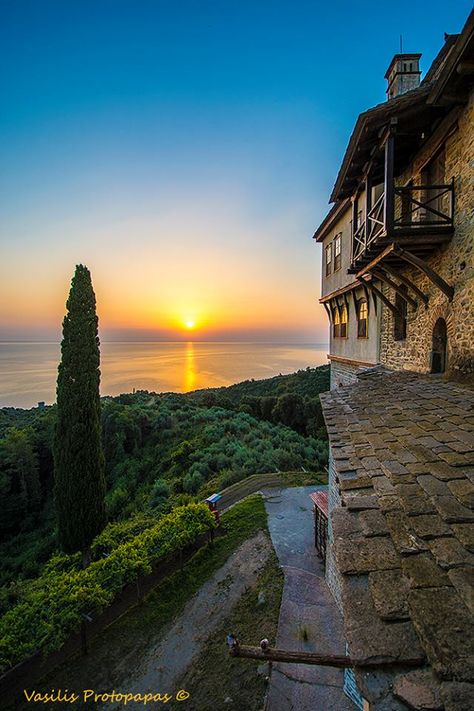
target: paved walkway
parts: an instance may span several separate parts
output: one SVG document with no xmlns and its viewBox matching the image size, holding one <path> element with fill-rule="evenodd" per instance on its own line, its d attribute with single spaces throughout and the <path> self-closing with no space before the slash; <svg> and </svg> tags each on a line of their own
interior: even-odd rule
<svg viewBox="0 0 474 711">
<path fill-rule="evenodd" d="M 274 547 L 285 575 L 284 588 L 278 628 L 277 643 L 278 647 L 290 650 L 311 651 L 330 654 L 345 654 L 341 617 L 325 581 L 323 566 L 315 553 L 312 505 L 308 493 L 325 488 L 312 486 L 277 490 L 268 490 L 264 492 L 269 528 Z M 268 711 L 354 711 L 355 705 L 343 694 L 343 671 L 337 669 L 289 664 L 274 664 L 269 690 Z M 301 633 L 302 627 L 308 631 L 308 641 L 303 640 Z"/>
</svg>

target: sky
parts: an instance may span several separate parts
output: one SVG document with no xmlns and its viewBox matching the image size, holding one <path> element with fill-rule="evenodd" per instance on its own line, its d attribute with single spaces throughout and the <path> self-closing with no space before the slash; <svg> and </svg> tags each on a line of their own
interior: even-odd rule
<svg viewBox="0 0 474 711">
<path fill-rule="evenodd" d="M 461 30 L 472 4 L 464 0 L 414 0 L 410 3 L 286 1 L 232 0 L 0 0 L 0 340 L 58 340 L 71 276 L 77 263 L 86 264 L 92 272 L 102 337 L 107 340 L 252 340 L 319 343 L 327 340 L 326 314 L 319 302 L 321 253 L 311 236 L 328 209 L 328 198 L 357 114 L 385 98 L 385 71 L 403 36 L 403 51 L 423 53 L 421 68 L 425 72 L 448 34 Z"/>
</svg>

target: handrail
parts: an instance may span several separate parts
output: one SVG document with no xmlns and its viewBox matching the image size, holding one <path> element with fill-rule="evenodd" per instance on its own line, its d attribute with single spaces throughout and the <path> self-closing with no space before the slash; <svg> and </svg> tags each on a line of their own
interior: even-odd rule
<svg viewBox="0 0 474 711">
<path fill-rule="evenodd" d="M 392 186 L 394 201 L 394 215 L 391 229 L 387 230 L 385 210 L 386 192 L 380 195 L 365 217 L 352 235 L 352 265 L 363 255 L 367 253 L 368 248 L 380 239 L 392 236 L 395 231 L 399 235 L 402 230 L 406 230 L 406 237 L 424 228 L 442 229 L 453 227 L 454 207 L 454 182 L 447 184 Z"/>
<path fill-rule="evenodd" d="M 452 226 L 453 222 L 454 202 L 454 186 L 452 181 L 450 184 L 394 186 L 394 195 L 398 197 L 394 227 L 409 227 L 418 228 L 424 226 Z M 418 198 L 414 195 L 420 192 L 425 194 Z M 447 195 L 450 200 L 445 200 Z"/>
</svg>

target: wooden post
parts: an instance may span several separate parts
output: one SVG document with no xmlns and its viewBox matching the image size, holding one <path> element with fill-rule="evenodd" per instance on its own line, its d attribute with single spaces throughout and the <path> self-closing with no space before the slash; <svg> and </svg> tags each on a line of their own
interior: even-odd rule
<svg viewBox="0 0 474 711">
<path fill-rule="evenodd" d="M 393 231 L 394 219 L 394 146 L 395 142 L 394 127 L 391 126 L 385 144 L 385 161 L 384 184 L 384 223 L 386 234 L 390 237 Z"/>
<path fill-rule="evenodd" d="M 369 244 L 370 226 L 369 214 L 372 207 L 372 192 L 370 176 L 367 174 L 365 177 L 365 241 L 367 246 Z"/>
<path fill-rule="evenodd" d="M 358 194 L 357 192 L 351 197 L 352 203 L 352 236 L 351 245 L 351 262 L 354 263 L 355 253 L 355 234 L 357 230 L 358 226 Z"/>
</svg>

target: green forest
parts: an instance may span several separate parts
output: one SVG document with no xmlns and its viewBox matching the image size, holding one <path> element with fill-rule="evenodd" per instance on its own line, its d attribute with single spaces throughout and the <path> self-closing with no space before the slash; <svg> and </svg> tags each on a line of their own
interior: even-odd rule
<svg viewBox="0 0 474 711">
<path fill-rule="evenodd" d="M 108 555 L 171 516 L 184 510 L 183 505 L 201 501 L 207 496 L 255 473 L 302 470 L 322 474 L 327 462 L 327 441 L 318 394 L 329 388 L 329 368 L 324 366 L 264 380 L 247 381 L 225 388 L 202 390 L 187 394 L 139 392 L 101 399 L 102 443 L 105 457 L 107 526 L 91 547 L 96 559 L 106 550 Z M 8 616 L 29 600 L 27 609 L 37 608 L 32 602 L 32 587 L 60 571 L 70 574 L 76 557 L 59 554 L 53 493 L 53 442 L 56 423 L 56 406 L 26 410 L 7 408 L 0 410 L 0 533 L 0 614 Z M 147 554 L 133 564 L 144 570 L 156 556 Z M 98 603 L 102 599 L 96 589 Z"/>
</svg>

